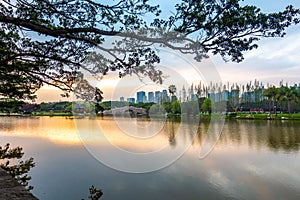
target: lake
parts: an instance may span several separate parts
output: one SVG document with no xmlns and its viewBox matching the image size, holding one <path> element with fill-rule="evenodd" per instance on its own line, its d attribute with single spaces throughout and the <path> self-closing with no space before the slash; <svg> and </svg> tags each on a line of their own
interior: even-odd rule
<svg viewBox="0 0 300 200">
<path fill-rule="evenodd" d="M 31 180 L 30 185 L 34 186 L 32 193 L 40 199 L 50 200 L 87 199 L 89 186 L 93 185 L 103 190 L 104 196 L 100 199 L 115 200 L 125 199 L 136 200 L 170 199 L 174 200 L 225 199 L 300 199 L 300 121 L 256 121 L 252 120 L 226 121 L 220 135 L 207 136 L 207 129 L 216 125 L 204 121 L 197 123 L 189 121 L 167 120 L 163 121 L 133 118 L 129 119 L 124 118 L 116 119 L 107 117 L 94 119 L 67 119 L 63 117 L 0 117 L 0 146 L 10 142 L 12 147 L 19 146 L 23 147 L 25 154 L 25 158 L 33 157 L 36 165 L 30 172 Z M 200 158 L 202 146 L 209 146 L 212 150 Z"/>
</svg>

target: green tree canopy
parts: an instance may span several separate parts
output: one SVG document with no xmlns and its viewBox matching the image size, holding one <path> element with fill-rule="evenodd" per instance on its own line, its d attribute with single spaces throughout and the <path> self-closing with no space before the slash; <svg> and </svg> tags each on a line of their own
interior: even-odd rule
<svg viewBox="0 0 300 200">
<path fill-rule="evenodd" d="M 96 93 L 102 98 L 100 91 L 90 86 L 83 76 L 82 69 L 99 78 L 111 71 L 117 71 L 120 77 L 130 74 L 136 74 L 140 76 L 147 76 L 155 82 L 162 83 L 162 73 L 155 65 L 161 61 L 156 52 L 150 45 L 155 44 L 188 54 L 193 54 L 196 60 L 200 61 L 207 56 L 209 52 L 221 55 L 224 59 L 239 62 L 243 60 L 243 52 L 257 48 L 256 42 L 263 37 L 281 37 L 285 35 L 285 29 L 291 25 L 299 23 L 299 10 L 289 6 L 281 12 L 265 14 L 255 6 L 241 5 L 239 0 L 183 0 L 175 6 L 175 13 L 165 19 L 160 18 L 160 10 L 158 5 L 150 5 L 147 0 L 127 0 L 111 1 L 107 4 L 100 1 L 86 0 L 1 0 L 0 8 L 0 96 L 34 99 L 34 92 L 44 84 L 54 85 L 64 91 L 68 92 L 73 90 L 75 86 L 92 94 Z M 109 48 L 104 45 L 108 38 L 120 39 L 113 42 Z M 96 46 L 99 52 L 91 54 Z M 90 94 L 85 98 L 92 98 Z"/>
<path fill-rule="evenodd" d="M 213 106 L 211 99 L 207 98 L 203 101 L 202 107 L 201 105 L 202 112 L 209 112 L 207 113 L 211 114 Z"/>
</svg>

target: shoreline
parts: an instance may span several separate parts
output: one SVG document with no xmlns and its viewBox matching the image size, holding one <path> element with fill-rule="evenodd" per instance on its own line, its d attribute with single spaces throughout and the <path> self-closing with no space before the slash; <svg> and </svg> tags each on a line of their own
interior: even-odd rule
<svg viewBox="0 0 300 200">
<path fill-rule="evenodd" d="M 234 120 L 274 120 L 289 121 L 300 120 L 300 113 L 292 113 L 294 114 L 282 113 L 273 114 L 265 113 L 228 113 L 225 115 L 225 119 Z M 105 117 L 110 117 L 113 115 L 107 115 L 99 114 L 92 116 L 91 116 L 87 114 L 83 116 L 78 116 L 71 113 L 52 113 L 54 114 L 46 113 L 34 113 L 29 115 L 27 114 L 23 114 L 13 113 L 9 114 L 5 113 L 0 113 L 0 117 L 42 117 L 46 116 L 51 117 L 59 117 L 74 118 Z M 178 114 L 170 114 L 170 113 L 166 115 L 154 115 L 151 117 L 158 118 L 162 117 L 173 118 L 180 118 L 183 116 L 196 117 L 196 115 Z M 201 119 L 209 120 L 212 117 L 224 116 L 224 114 L 216 113 L 208 114 L 204 114 L 202 113 L 198 115 Z M 142 116 L 134 116 L 137 118 L 141 117 L 144 118 L 149 118 L 149 115 L 148 117 Z"/>
<path fill-rule="evenodd" d="M 4 170 L 1 167 L 0 169 L 0 199 L 3 200 L 13 200 L 11 199 L 18 200 L 38 200 L 38 198 L 34 196 L 31 192 L 25 189 L 25 187 L 20 184 L 11 176 Z"/>
</svg>

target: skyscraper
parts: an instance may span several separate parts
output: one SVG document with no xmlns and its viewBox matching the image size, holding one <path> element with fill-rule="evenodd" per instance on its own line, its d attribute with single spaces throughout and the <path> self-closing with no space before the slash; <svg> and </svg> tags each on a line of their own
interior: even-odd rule
<svg viewBox="0 0 300 200">
<path fill-rule="evenodd" d="M 131 103 L 135 103 L 135 98 L 127 98 L 127 102 Z"/>
<path fill-rule="evenodd" d="M 159 91 L 155 91 L 155 103 L 161 103 L 161 92 Z"/>
<path fill-rule="evenodd" d="M 155 102 L 154 97 L 154 93 L 152 92 L 148 92 L 148 102 Z"/>
<path fill-rule="evenodd" d="M 162 102 L 169 102 L 169 99 L 167 90 L 163 90 L 162 93 Z"/>
<path fill-rule="evenodd" d="M 144 91 L 140 91 L 138 92 L 137 93 L 137 103 L 145 102 L 146 98 L 146 93 Z"/>
</svg>

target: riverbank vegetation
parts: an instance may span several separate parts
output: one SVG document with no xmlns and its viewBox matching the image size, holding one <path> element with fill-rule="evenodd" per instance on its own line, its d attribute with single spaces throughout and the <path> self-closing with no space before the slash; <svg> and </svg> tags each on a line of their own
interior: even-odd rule
<svg viewBox="0 0 300 200">
<path fill-rule="evenodd" d="M 9 143 L 5 144 L 2 148 L 2 146 L 0 146 L 0 168 L 4 169 L 6 172 L 14 178 L 23 186 L 28 190 L 32 190 L 33 188 L 34 187 L 29 185 L 29 180 L 30 182 L 31 178 L 28 174 L 31 169 L 35 166 L 35 163 L 33 162 L 33 158 L 30 158 L 24 161 L 20 160 L 23 157 L 24 153 L 22 148 L 21 147 L 11 148 Z"/>
</svg>

